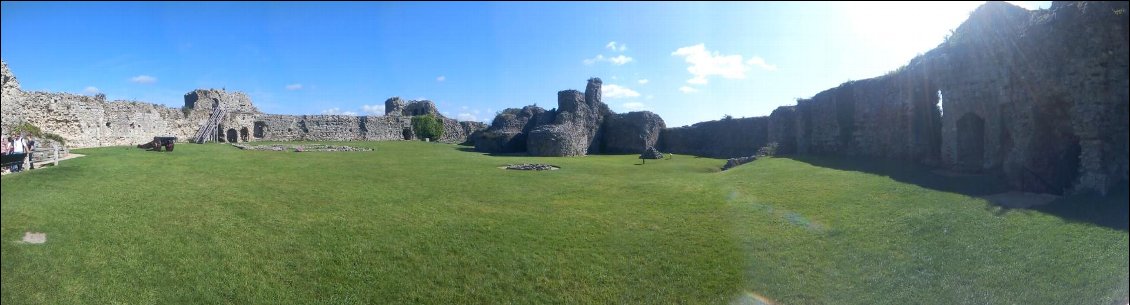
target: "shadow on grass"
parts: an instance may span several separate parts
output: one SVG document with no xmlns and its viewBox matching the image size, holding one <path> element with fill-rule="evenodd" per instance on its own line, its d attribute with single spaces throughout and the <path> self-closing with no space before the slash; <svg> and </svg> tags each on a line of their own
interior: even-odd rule
<svg viewBox="0 0 1130 305">
<path fill-rule="evenodd" d="M 529 157 L 529 155 L 523 152 L 507 153 L 486 153 L 477 151 L 472 147 L 457 147 L 456 150 L 463 152 L 479 153 L 487 156 L 502 157 Z"/>
<path fill-rule="evenodd" d="M 909 162 L 881 159 L 814 156 L 785 156 L 788 158 L 816 166 L 843 170 L 863 172 L 889 177 L 894 180 L 940 191 L 979 197 L 1005 192 L 1012 190 L 1006 183 L 997 177 L 989 175 L 948 175 L 940 173 L 937 169 Z M 1119 189 L 1114 190 L 1105 196 L 1094 194 L 1083 194 L 1063 196 L 1048 204 L 1028 209 L 1060 217 L 1066 221 L 1087 223 L 1123 231 L 1130 229 L 1130 214 L 1128 214 L 1128 197 L 1127 186 L 1124 182 Z M 1012 208 L 1000 207 L 1002 212 L 1008 212 Z"/>
<path fill-rule="evenodd" d="M 1068 221 L 1092 223 L 1101 226 L 1120 230 L 1126 232 L 1130 231 L 1130 209 L 1128 192 L 1126 184 L 1122 184 L 1120 188 L 1113 190 L 1105 196 L 1094 194 L 1081 194 L 1062 197 L 1046 205 L 1034 207 L 1033 210 L 1057 216 Z"/>
</svg>

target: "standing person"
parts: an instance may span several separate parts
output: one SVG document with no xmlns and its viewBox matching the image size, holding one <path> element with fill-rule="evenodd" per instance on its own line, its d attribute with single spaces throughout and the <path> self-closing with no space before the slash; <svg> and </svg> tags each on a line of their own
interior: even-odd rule
<svg viewBox="0 0 1130 305">
<path fill-rule="evenodd" d="M 26 150 L 27 154 L 26 161 L 30 170 L 34 170 L 35 169 L 33 157 L 34 150 L 37 142 L 33 136 L 29 136 L 26 138 L 27 148 Z"/>
<path fill-rule="evenodd" d="M 12 147 L 11 143 L 13 139 L 11 138 L 13 137 L 5 137 L 2 142 L 2 148 L 0 148 L 0 154 L 4 155 L 5 156 L 9 154 Z M 8 167 L 3 167 L 5 168 L 0 169 L 0 171 L 6 172 L 10 171 Z"/>
<path fill-rule="evenodd" d="M 27 143 L 23 133 L 21 133 L 14 139 L 12 143 L 13 147 L 12 150 L 12 154 L 25 154 L 24 156 L 26 161 Z M 12 166 L 12 173 L 19 172 L 23 170 L 23 162 L 18 162 Z"/>
</svg>

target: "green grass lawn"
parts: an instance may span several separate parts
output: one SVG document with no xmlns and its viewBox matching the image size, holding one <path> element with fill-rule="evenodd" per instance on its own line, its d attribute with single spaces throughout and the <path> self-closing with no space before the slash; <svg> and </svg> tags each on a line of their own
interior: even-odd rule
<svg viewBox="0 0 1130 305">
<path fill-rule="evenodd" d="M 285 152 L 241 151 L 226 145 L 178 145 L 174 153 L 158 153 L 120 147 L 77 150 L 89 156 L 62 162 L 61 166 L 2 177 L 2 303 L 7 304 L 325 304 L 484 303 L 536 304 L 681 303 L 706 304 L 748 303 L 760 297 L 782 304 L 1111 304 L 1127 296 L 1128 232 L 1094 217 L 1125 221 L 1126 215 L 1104 215 L 1105 207 L 1127 203 L 1125 191 L 1106 198 L 1070 197 L 1047 211 L 999 209 L 970 194 L 993 185 L 969 179 L 941 179 L 920 168 L 858 168 L 836 159 L 765 159 L 721 173 L 722 160 L 681 156 L 641 165 L 634 155 L 551 158 L 483 155 L 452 145 L 416 142 L 352 142 L 377 149 L 370 152 Z M 563 169 L 543 172 L 505 171 L 496 167 L 509 163 L 551 163 Z M 27 231 L 48 233 L 47 244 L 35 245 L 18 242 Z"/>
</svg>

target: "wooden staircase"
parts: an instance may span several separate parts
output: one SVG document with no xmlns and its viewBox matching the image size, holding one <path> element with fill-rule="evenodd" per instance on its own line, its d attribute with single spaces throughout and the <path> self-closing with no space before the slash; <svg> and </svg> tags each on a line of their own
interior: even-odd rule
<svg viewBox="0 0 1130 305">
<path fill-rule="evenodd" d="M 197 144 L 201 144 L 205 143 L 209 140 L 217 140 L 216 130 L 219 124 L 227 114 L 227 110 L 219 107 L 215 107 L 212 112 L 207 122 L 202 125 L 194 136 L 192 141 Z"/>
</svg>

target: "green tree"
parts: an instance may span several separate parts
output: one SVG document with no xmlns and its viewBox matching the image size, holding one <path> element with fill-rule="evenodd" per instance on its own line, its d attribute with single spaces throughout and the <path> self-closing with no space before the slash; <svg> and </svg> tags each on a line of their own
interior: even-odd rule
<svg viewBox="0 0 1130 305">
<path fill-rule="evenodd" d="M 420 139 L 429 138 L 433 141 L 437 140 L 442 136 L 444 132 L 442 120 L 431 114 L 426 115 L 414 116 L 411 123 L 416 137 Z"/>
</svg>

